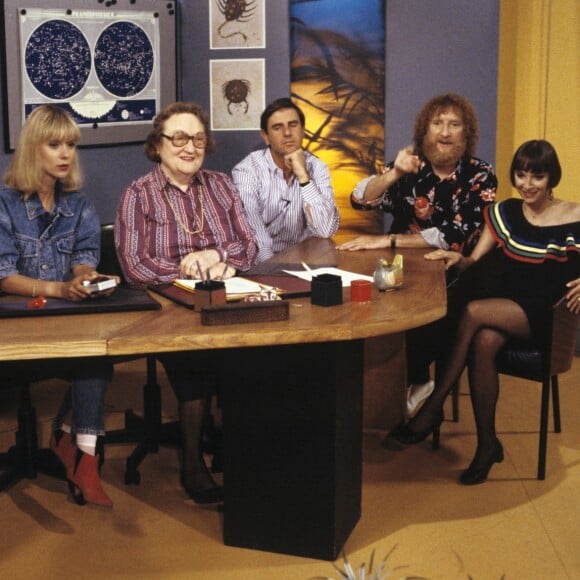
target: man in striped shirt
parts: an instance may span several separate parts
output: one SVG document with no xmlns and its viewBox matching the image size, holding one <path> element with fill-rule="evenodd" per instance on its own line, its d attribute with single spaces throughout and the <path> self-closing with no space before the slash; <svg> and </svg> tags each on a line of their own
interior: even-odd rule
<svg viewBox="0 0 580 580">
<path fill-rule="evenodd" d="M 261 116 L 261 135 L 268 148 L 252 152 L 232 169 L 232 177 L 242 199 L 250 224 L 254 230 L 259 251 L 257 263 L 271 258 L 275 254 L 305 239 L 312 237 L 330 238 L 335 234 L 339 225 L 339 214 L 335 201 L 328 168 L 324 162 L 302 148 L 305 129 L 305 118 L 301 109 L 288 98 L 281 98 L 268 105 Z"/>
</svg>

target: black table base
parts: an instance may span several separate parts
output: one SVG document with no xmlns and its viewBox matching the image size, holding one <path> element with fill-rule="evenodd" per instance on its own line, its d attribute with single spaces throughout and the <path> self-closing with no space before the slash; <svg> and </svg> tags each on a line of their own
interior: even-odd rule
<svg viewBox="0 0 580 580">
<path fill-rule="evenodd" d="M 228 545 L 329 560 L 335 560 L 361 515 L 363 342 L 355 341 L 241 349 L 232 353 L 233 360 L 228 358 L 227 381 L 223 394 L 224 454 L 224 543 Z"/>
</svg>

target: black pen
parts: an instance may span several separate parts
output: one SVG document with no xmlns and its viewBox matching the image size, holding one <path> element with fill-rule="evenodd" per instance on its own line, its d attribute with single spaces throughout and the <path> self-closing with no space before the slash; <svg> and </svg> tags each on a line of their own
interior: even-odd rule
<svg viewBox="0 0 580 580">
<path fill-rule="evenodd" d="M 199 277 L 202 282 L 205 282 L 205 277 L 199 261 L 196 261 L 197 268 Z"/>
<path fill-rule="evenodd" d="M 223 278 L 227 271 L 228 266 L 226 263 L 223 271 L 219 279 L 217 280 L 222 281 L 223 279 Z"/>
</svg>

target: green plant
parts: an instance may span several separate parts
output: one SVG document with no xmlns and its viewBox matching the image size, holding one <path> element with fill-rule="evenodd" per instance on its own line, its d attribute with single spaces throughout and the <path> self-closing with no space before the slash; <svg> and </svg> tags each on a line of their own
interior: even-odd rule
<svg viewBox="0 0 580 580">
<path fill-rule="evenodd" d="M 363 562 L 356 571 L 348 560 L 346 553 L 342 549 L 342 555 L 344 566 L 344 571 L 340 569 L 334 564 L 332 565 L 339 574 L 339 580 L 385 580 L 389 578 L 395 580 L 393 574 L 398 570 L 409 567 L 405 565 L 396 566 L 392 568 L 387 565 L 387 560 L 397 547 L 396 544 L 383 558 L 377 565 L 376 569 L 374 569 L 375 559 L 375 549 L 373 549 L 367 569 L 367 564 Z M 428 580 L 424 577 L 411 575 L 411 576 L 399 576 L 399 580 Z M 308 580 L 334 580 L 329 576 L 316 576 Z"/>
</svg>

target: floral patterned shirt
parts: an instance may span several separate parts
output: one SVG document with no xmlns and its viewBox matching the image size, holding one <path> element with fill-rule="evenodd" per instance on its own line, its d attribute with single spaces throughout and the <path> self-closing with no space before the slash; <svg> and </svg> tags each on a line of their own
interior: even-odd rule
<svg viewBox="0 0 580 580">
<path fill-rule="evenodd" d="M 368 203 L 362 202 L 362 194 L 371 176 L 360 181 L 351 195 L 351 203 L 355 209 L 373 209 L 379 206 L 386 212 L 392 213 L 393 219 L 390 233 L 420 233 L 430 245 L 450 249 L 469 255 L 479 239 L 483 226 L 483 208 L 494 202 L 497 188 L 497 179 L 491 165 L 484 161 L 474 157 L 463 157 L 458 163 L 454 172 L 442 180 L 435 174 L 431 165 L 427 160 L 423 159 L 418 173 L 405 175 L 373 202 Z M 386 171 L 392 170 L 394 163 L 387 165 Z"/>
</svg>

